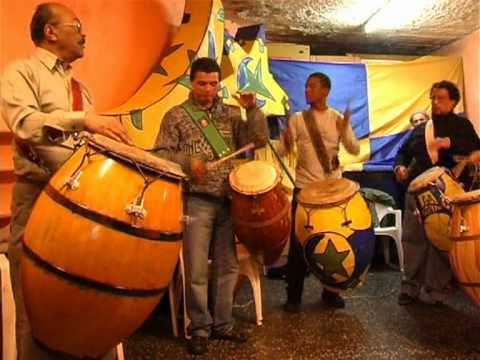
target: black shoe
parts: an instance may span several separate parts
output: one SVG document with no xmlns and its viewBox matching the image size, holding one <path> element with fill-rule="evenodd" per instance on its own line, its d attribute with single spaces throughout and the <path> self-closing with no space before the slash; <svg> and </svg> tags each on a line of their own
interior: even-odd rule
<svg viewBox="0 0 480 360">
<path fill-rule="evenodd" d="M 338 293 L 334 292 L 324 289 L 322 293 L 322 301 L 327 305 L 331 307 L 340 309 L 341 308 L 345 308 L 345 302 L 341 296 Z"/>
<path fill-rule="evenodd" d="M 288 301 L 284 304 L 283 309 L 284 311 L 288 313 L 299 313 L 301 310 L 301 305 L 300 303 L 292 302 L 288 302 Z"/>
<path fill-rule="evenodd" d="M 409 295 L 405 293 L 401 293 L 398 298 L 398 305 L 404 306 L 402 305 L 408 305 L 414 302 L 415 301 L 415 297 Z"/>
<path fill-rule="evenodd" d="M 266 272 L 266 276 L 270 279 L 278 280 L 282 280 L 286 279 L 286 265 L 279 267 L 274 267 L 268 268 Z"/>
<path fill-rule="evenodd" d="M 208 338 L 206 337 L 196 336 L 192 336 L 191 340 L 188 341 L 188 350 L 190 354 L 197 355 L 201 355 L 208 352 L 208 346 L 207 348 Z"/>
<path fill-rule="evenodd" d="M 437 300 L 432 303 L 433 306 L 437 308 L 446 308 L 447 306 L 443 301 Z"/>
<path fill-rule="evenodd" d="M 217 340 L 221 340 L 230 341 L 238 344 L 245 343 L 248 339 L 247 335 L 239 331 L 233 330 L 233 329 L 229 331 L 224 333 L 221 332 L 213 331 L 210 337 L 210 339 Z"/>
</svg>

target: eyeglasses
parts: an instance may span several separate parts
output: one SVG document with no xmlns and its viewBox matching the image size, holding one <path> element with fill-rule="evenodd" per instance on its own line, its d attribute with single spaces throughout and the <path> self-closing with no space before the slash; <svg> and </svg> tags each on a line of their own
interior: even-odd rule
<svg viewBox="0 0 480 360">
<path fill-rule="evenodd" d="M 73 23 L 68 23 L 52 24 L 55 26 L 68 26 L 73 28 L 77 33 L 81 33 L 82 31 L 82 26 L 80 22 L 71 22 Z"/>
</svg>

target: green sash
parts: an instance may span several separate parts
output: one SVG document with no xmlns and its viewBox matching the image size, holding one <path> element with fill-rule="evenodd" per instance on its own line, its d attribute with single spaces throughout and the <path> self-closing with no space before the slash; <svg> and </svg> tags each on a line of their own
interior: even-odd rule
<svg viewBox="0 0 480 360">
<path fill-rule="evenodd" d="M 191 100 L 187 100 L 181 105 L 190 116 L 192 120 L 202 133 L 212 149 L 218 158 L 221 158 L 229 154 L 231 150 L 218 130 L 211 119 L 208 112 L 204 110 L 194 108 L 192 104 Z"/>
</svg>

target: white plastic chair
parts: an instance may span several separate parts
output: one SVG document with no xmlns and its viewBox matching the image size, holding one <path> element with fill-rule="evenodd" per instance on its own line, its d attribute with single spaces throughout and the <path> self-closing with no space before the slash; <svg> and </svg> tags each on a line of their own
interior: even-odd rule
<svg viewBox="0 0 480 360">
<path fill-rule="evenodd" d="M 262 307 L 261 286 L 260 276 L 259 265 L 255 258 L 251 256 L 251 255 L 243 244 L 237 243 L 237 255 L 239 263 L 239 276 L 245 276 L 250 282 L 252 288 L 255 306 L 256 314 L 256 320 L 257 326 L 261 326 L 263 323 Z"/>
<path fill-rule="evenodd" d="M 402 235 L 402 217 L 401 210 L 393 208 L 377 202 L 374 203 L 376 213 L 378 217 L 379 223 L 374 229 L 375 234 L 376 236 L 380 235 L 392 238 L 395 242 L 397 250 L 399 261 L 399 267 L 401 272 L 404 273 L 404 258 L 403 249 L 401 241 Z M 390 244 L 387 238 L 384 242 L 384 255 L 385 261 L 387 265 L 391 265 L 390 256 Z M 382 219 L 389 214 L 393 214 L 395 222 L 393 226 L 381 226 Z"/>
<path fill-rule="evenodd" d="M 237 243 L 237 255 L 239 262 L 239 276 L 246 276 L 249 280 L 252 287 L 256 311 L 256 322 L 258 326 L 261 326 L 263 322 L 261 293 L 260 274 L 257 263 L 255 260 L 242 245 Z M 185 287 L 184 264 L 183 251 L 181 248 L 180 252 L 176 272 L 169 285 L 169 298 L 171 318 L 172 327 L 172 331 L 175 337 L 178 337 L 178 322 L 177 317 L 182 297 L 185 292 Z M 190 337 L 187 330 L 190 322 L 186 308 L 186 304 L 184 300 L 183 303 L 184 329 L 185 338 L 190 340 Z"/>
</svg>

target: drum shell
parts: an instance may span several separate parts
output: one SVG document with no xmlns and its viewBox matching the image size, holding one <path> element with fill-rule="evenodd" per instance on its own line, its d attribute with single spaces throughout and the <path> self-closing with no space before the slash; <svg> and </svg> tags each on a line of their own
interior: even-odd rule
<svg viewBox="0 0 480 360">
<path fill-rule="evenodd" d="M 453 212 L 450 227 L 450 233 L 452 244 L 449 254 L 450 262 L 454 273 L 458 281 L 464 290 L 479 307 L 480 305 L 480 191 L 477 190 L 478 196 L 477 200 L 464 203 L 458 203 L 453 205 Z"/>
<path fill-rule="evenodd" d="M 253 195 L 247 195 L 233 190 L 231 208 L 234 225 L 234 231 L 239 241 L 244 244 L 250 253 L 263 255 L 264 264 L 268 265 L 274 263 L 280 256 L 289 238 L 291 226 L 291 208 L 289 200 L 281 184 L 277 184 L 274 188 L 264 193 Z"/>
<path fill-rule="evenodd" d="M 315 206 L 299 203 L 297 207 L 295 222 L 297 238 L 304 248 L 307 263 L 312 271 L 328 289 L 335 291 L 341 291 L 357 287 L 365 280 L 374 252 L 375 238 L 372 226 L 372 220 L 370 212 L 366 203 L 358 191 L 353 197 L 346 199 L 340 204 L 324 206 Z M 332 241 L 337 251 L 349 251 L 342 264 L 348 276 L 337 276 L 329 280 L 324 276 L 322 268 L 311 259 L 312 255 L 317 254 L 320 247 L 324 251 L 329 241 Z"/>
<path fill-rule="evenodd" d="M 432 178 L 430 182 L 422 187 L 414 190 L 408 190 L 415 196 L 416 202 L 426 235 L 430 242 L 441 251 L 449 251 L 451 243 L 448 231 L 452 208 L 449 202 L 448 197 L 463 193 L 464 191 L 460 184 L 455 181 L 446 171 L 436 178 Z"/>
<path fill-rule="evenodd" d="M 76 152 L 51 179 L 34 206 L 24 234 L 24 252 L 21 265 L 25 304 L 34 337 L 51 349 L 81 357 L 97 357 L 106 353 L 120 341 L 132 333 L 145 319 L 159 301 L 171 278 L 176 265 L 181 244 L 182 188 L 180 180 L 163 177 L 155 181 L 144 191 L 144 206 L 147 212 L 144 219 L 135 220 L 124 210 L 142 191 L 144 180 L 136 168 L 101 154 L 95 154 L 80 167 L 86 151 L 84 146 Z M 78 167 L 82 168 L 78 189 L 72 190 L 63 184 Z"/>
</svg>

